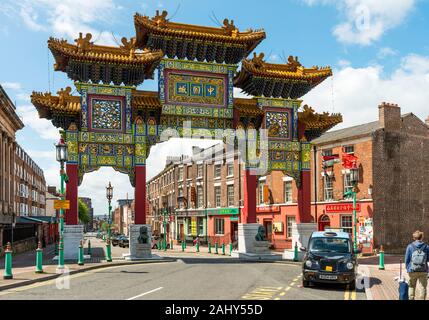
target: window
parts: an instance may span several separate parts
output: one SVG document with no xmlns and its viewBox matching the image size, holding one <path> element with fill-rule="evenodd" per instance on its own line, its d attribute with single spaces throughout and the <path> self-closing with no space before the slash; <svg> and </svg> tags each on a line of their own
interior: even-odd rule
<svg viewBox="0 0 429 320">
<path fill-rule="evenodd" d="M 325 156 L 332 156 L 332 153 L 333 155 L 332 149 L 326 149 L 322 151 L 324 157 Z"/>
<path fill-rule="evenodd" d="M 203 166 L 204 165 L 200 164 L 198 165 L 197 166 L 197 177 L 199 178 L 203 177 Z"/>
<path fill-rule="evenodd" d="M 292 238 L 292 224 L 295 223 L 295 216 L 287 216 L 286 219 L 287 232 L 286 237 L 288 238 Z"/>
<path fill-rule="evenodd" d="M 178 179 L 179 181 L 183 180 L 183 167 L 179 167 L 178 170 Z"/>
<path fill-rule="evenodd" d="M 215 231 L 217 235 L 223 235 L 224 233 L 224 219 L 222 218 L 215 218 Z"/>
<path fill-rule="evenodd" d="M 204 222 L 203 217 L 197 217 L 197 234 L 200 235 L 204 235 Z"/>
<path fill-rule="evenodd" d="M 192 223 L 191 218 L 187 218 L 187 233 L 188 235 L 192 234 Z"/>
<path fill-rule="evenodd" d="M 285 203 L 292 203 L 292 181 L 285 181 L 284 184 L 284 199 Z"/>
<path fill-rule="evenodd" d="M 324 199 L 325 201 L 329 201 L 333 200 L 333 178 L 329 176 L 324 176 Z"/>
<path fill-rule="evenodd" d="M 214 167 L 214 177 L 216 178 L 220 178 L 221 176 L 221 164 L 216 164 Z"/>
<path fill-rule="evenodd" d="M 343 232 L 347 232 L 351 234 L 352 234 L 353 222 L 352 215 L 341 215 L 341 222 L 340 220 L 341 225 L 340 226 L 343 230 Z"/>
<path fill-rule="evenodd" d="M 344 194 L 353 190 L 353 185 L 351 179 L 351 174 L 349 173 L 345 173 L 343 177 L 344 177 Z M 345 196 L 346 199 L 351 198 L 351 196 Z"/>
<path fill-rule="evenodd" d="M 191 179 L 192 177 L 192 165 L 188 165 L 190 166 L 187 166 L 187 179 Z"/>
<path fill-rule="evenodd" d="M 228 163 L 227 166 L 227 176 L 233 176 L 234 174 L 234 164 L 232 163 Z"/>
<path fill-rule="evenodd" d="M 197 186 L 197 192 L 196 207 L 199 208 L 203 207 L 203 187 L 201 186 Z"/>
<path fill-rule="evenodd" d="M 234 185 L 232 184 L 227 186 L 227 198 L 228 206 L 234 206 Z"/>
<path fill-rule="evenodd" d="M 353 145 L 351 146 L 344 146 L 344 153 L 350 154 L 354 154 L 354 147 Z"/>
<path fill-rule="evenodd" d="M 259 181 L 259 187 L 258 185 L 259 195 L 259 204 L 264 204 L 264 196 L 263 198 L 264 188 L 265 182 L 263 181 Z"/>
<path fill-rule="evenodd" d="M 215 207 L 221 207 L 221 188 L 220 186 L 216 186 L 215 189 Z"/>
</svg>

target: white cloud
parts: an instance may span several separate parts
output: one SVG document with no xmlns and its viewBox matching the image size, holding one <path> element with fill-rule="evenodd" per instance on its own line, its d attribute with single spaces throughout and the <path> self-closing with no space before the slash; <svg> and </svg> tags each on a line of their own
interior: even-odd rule
<svg viewBox="0 0 429 320">
<path fill-rule="evenodd" d="M 343 43 L 352 44 L 369 45 L 378 40 L 389 30 L 398 26 L 403 23 L 406 18 L 415 7 L 416 0 L 388 0 L 384 1 L 364 0 L 300 0 L 310 6 L 319 4 L 324 5 L 331 5 L 336 7 L 341 13 L 345 20 L 334 26 L 333 33 L 338 40 Z"/>
<path fill-rule="evenodd" d="M 50 160 L 55 161 L 56 157 L 56 153 L 55 152 L 53 144 L 52 146 L 53 151 L 43 151 L 29 149 L 31 150 L 26 150 L 26 151 L 30 156 L 31 158 L 36 159 L 46 159 Z"/>
<path fill-rule="evenodd" d="M 24 24 L 30 29 L 35 31 L 48 30 L 58 37 L 67 37 L 70 39 L 74 39 L 78 37 L 79 32 L 86 33 L 92 33 L 93 39 L 99 44 L 108 44 L 112 45 L 116 43 L 110 32 L 98 30 L 92 26 L 99 23 L 105 26 L 112 25 L 116 12 L 122 8 L 116 5 L 113 0 L 13 0 L 9 0 L 10 6 L 5 5 L 0 11 L 10 16 L 10 12 L 14 10 L 15 16 L 20 17 Z"/>
<path fill-rule="evenodd" d="M 24 125 L 29 127 L 36 131 L 40 136 L 41 138 L 56 141 L 59 137 L 59 130 L 52 125 L 51 121 L 44 119 L 39 118 L 38 113 L 34 106 L 30 105 L 17 106 L 17 112 L 24 124 Z"/>
<path fill-rule="evenodd" d="M 319 112 L 325 111 L 342 113 L 344 122 L 335 128 L 339 128 L 378 120 L 378 105 L 384 101 L 399 104 L 402 113 L 412 112 L 423 120 L 428 116 L 429 86 L 429 57 L 411 54 L 402 58 L 400 66 L 389 75 L 383 74 L 383 68 L 377 65 L 358 68 L 347 66 L 334 71 L 334 76 L 321 84 L 304 97 L 304 103 L 311 105 Z M 332 98 L 334 98 L 334 110 L 332 106 Z"/>
<path fill-rule="evenodd" d="M 1 86 L 5 89 L 14 90 L 20 90 L 21 88 L 21 84 L 16 82 L 4 82 L 2 84 L 1 82 Z"/>
<path fill-rule="evenodd" d="M 389 47 L 383 47 L 378 51 L 377 56 L 378 59 L 383 59 L 390 56 L 394 56 L 398 55 L 398 51 L 395 50 Z"/>
</svg>

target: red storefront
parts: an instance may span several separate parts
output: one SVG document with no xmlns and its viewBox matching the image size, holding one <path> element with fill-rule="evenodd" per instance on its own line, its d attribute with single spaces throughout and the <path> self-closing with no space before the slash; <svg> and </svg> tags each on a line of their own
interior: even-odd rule
<svg viewBox="0 0 429 320">
<path fill-rule="evenodd" d="M 292 240 L 291 227 L 293 222 L 296 222 L 296 218 L 298 214 L 298 206 L 295 204 L 283 204 L 257 207 L 257 222 L 265 226 L 267 239 L 271 242 L 273 249 L 277 250 L 292 249 Z M 311 209 L 313 218 L 313 221 L 317 221 L 318 230 L 324 230 L 325 228 L 338 229 L 350 232 L 353 236 L 353 203 L 348 201 L 340 201 L 336 202 L 325 202 L 316 204 L 312 203 Z M 357 210 L 356 217 L 358 221 L 357 227 L 358 243 L 364 253 L 370 253 L 373 249 L 373 237 L 372 228 L 373 206 L 372 200 L 362 200 L 357 202 Z"/>
</svg>

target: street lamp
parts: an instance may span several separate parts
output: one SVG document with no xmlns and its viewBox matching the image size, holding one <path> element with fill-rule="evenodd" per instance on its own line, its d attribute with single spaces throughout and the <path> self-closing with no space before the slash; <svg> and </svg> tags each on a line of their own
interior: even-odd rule
<svg viewBox="0 0 429 320">
<path fill-rule="evenodd" d="M 68 159 L 68 153 L 67 144 L 65 143 L 63 138 L 60 138 L 59 142 L 55 145 L 56 149 L 56 159 L 60 164 L 60 177 L 61 181 L 60 190 L 60 194 L 61 200 L 64 200 L 64 182 L 68 182 L 68 178 L 64 170 L 64 164 Z M 64 241 L 63 237 L 64 225 L 64 209 L 60 209 L 60 223 L 59 238 L 58 261 L 58 268 L 63 270 L 64 266 Z"/>
<path fill-rule="evenodd" d="M 357 167 L 355 166 L 354 168 L 350 169 L 350 180 L 352 187 L 352 189 L 345 193 L 345 196 L 352 196 L 353 200 L 353 224 L 354 228 L 353 229 L 354 235 L 354 239 L 353 243 L 354 247 L 354 250 L 357 250 L 357 218 L 356 205 L 357 199 L 356 201 L 357 190 L 357 186 L 359 178 L 359 171 Z"/>
<path fill-rule="evenodd" d="M 113 186 L 112 188 L 111 183 L 109 180 L 109 184 L 106 188 L 106 196 L 108 200 L 108 235 L 106 243 L 107 258 L 107 262 L 111 262 L 112 261 L 111 252 L 111 242 L 110 244 L 111 238 L 111 212 L 112 208 L 111 205 L 111 201 L 113 197 Z"/>
</svg>

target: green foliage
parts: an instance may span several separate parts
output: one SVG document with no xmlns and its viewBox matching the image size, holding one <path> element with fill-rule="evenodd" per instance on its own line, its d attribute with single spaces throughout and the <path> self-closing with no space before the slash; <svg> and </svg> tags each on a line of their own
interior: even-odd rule
<svg viewBox="0 0 429 320">
<path fill-rule="evenodd" d="M 86 224 L 90 222 L 90 219 L 89 210 L 86 204 L 80 199 L 78 201 L 78 214 L 79 222 L 82 224 Z"/>
</svg>

